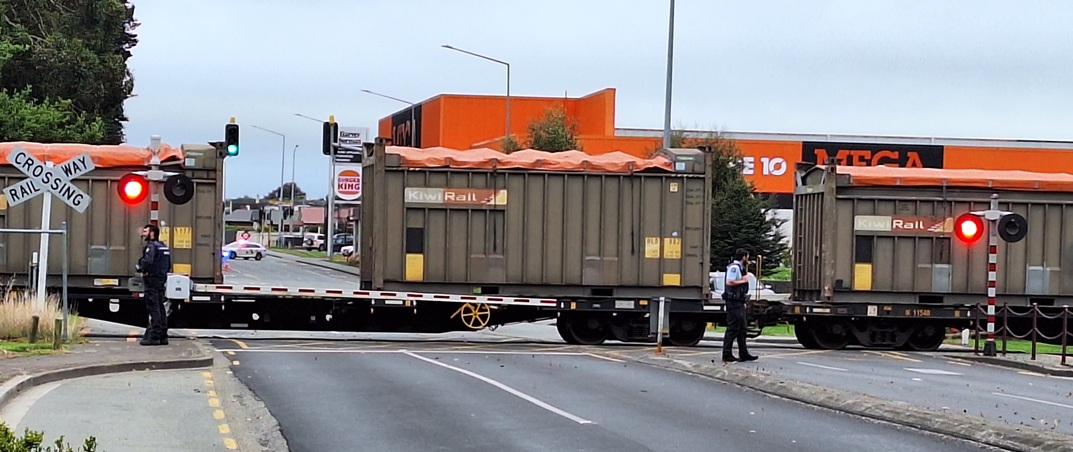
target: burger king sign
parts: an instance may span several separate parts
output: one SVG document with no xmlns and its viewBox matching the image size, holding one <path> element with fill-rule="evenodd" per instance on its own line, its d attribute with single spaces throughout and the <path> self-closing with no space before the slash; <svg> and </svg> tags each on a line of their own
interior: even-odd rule
<svg viewBox="0 0 1073 452">
<path fill-rule="evenodd" d="M 361 196 L 361 165 L 338 165 L 336 169 L 335 180 L 335 187 L 336 195 L 339 199 L 347 201 L 353 201 L 360 200 Z"/>
</svg>

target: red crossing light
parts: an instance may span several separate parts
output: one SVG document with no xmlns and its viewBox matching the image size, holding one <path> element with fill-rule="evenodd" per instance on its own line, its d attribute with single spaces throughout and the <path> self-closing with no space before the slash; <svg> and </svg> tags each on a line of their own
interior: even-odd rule
<svg viewBox="0 0 1073 452">
<path fill-rule="evenodd" d="M 983 236 L 984 232 L 984 225 L 983 220 L 979 217 L 970 213 L 961 214 L 955 221 L 954 228 L 954 233 L 957 238 L 964 243 L 971 244 L 975 242 Z"/>
<path fill-rule="evenodd" d="M 120 198 L 125 204 L 132 205 L 140 203 L 146 199 L 149 189 L 147 180 L 142 176 L 135 174 L 126 174 L 120 180 L 117 189 Z"/>
</svg>

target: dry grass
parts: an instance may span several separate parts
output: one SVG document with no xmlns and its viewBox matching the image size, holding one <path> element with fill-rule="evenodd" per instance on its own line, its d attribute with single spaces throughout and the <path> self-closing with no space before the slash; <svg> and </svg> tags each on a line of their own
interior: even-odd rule
<svg viewBox="0 0 1073 452">
<path fill-rule="evenodd" d="M 26 340 L 29 336 L 34 315 L 39 316 L 38 340 L 47 342 L 51 340 L 56 319 L 62 318 L 61 300 L 56 295 L 49 295 L 43 308 L 37 307 L 37 300 L 35 295 L 21 289 L 13 289 L 9 286 L 0 290 L 0 340 Z M 76 339 L 82 326 L 82 319 L 71 313 L 68 322 L 68 330 L 71 340 Z"/>
</svg>

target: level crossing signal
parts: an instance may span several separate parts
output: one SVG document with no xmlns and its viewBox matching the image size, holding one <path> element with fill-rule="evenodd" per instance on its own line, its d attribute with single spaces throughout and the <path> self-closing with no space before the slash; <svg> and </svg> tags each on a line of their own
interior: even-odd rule
<svg viewBox="0 0 1073 452">
<path fill-rule="evenodd" d="M 135 205 L 143 202 L 146 198 L 149 191 L 148 182 L 145 177 L 137 174 L 130 173 L 125 175 L 121 178 L 117 187 L 118 194 L 121 200 L 128 205 Z"/>
<path fill-rule="evenodd" d="M 976 242 L 982 237 L 985 230 L 983 221 L 980 217 L 970 213 L 966 213 L 961 215 L 955 220 L 954 229 L 955 236 L 962 242 L 966 244 L 971 244 Z"/>
<path fill-rule="evenodd" d="M 956 217 L 954 225 L 954 234 L 963 244 L 970 245 L 978 241 L 987 231 L 984 221 L 986 217 L 985 212 L 969 212 Z M 1000 216 L 995 225 L 999 237 L 1005 242 L 1014 243 L 1023 240 L 1027 234 L 1028 226 L 1027 221 L 1022 215 L 1011 212 L 1000 212 Z"/>
<path fill-rule="evenodd" d="M 232 117 L 230 122 L 225 127 L 225 143 L 226 155 L 232 157 L 239 155 L 239 125 L 235 123 L 234 117 Z"/>
</svg>

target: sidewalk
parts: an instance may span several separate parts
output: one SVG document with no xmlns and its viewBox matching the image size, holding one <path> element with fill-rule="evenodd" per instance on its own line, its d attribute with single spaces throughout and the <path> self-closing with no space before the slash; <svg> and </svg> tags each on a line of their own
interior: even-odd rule
<svg viewBox="0 0 1073 452">
<path fill-rule="evenodd" d="M 141 370 L 170 369 L 188 369 L 212 366 L 213 358 L 208 348 L 194 340 L 172 338 L 168 346 L 140 346 L 137 341 L 129 342 L 125 339 L 94 339 L 88 343 L 71 345 L 69 349 L 49 355 L 28 356 L 0 359 L 0 407 L 33 387 L 60 380 L 105 374 Z"/>
<path fill-rule="evenodd" d="M 356 267 L 340 264 L 328 262 L 322 259 L 308 258 L 304 258 L 276 251 L 270 249 L 268 252 L 268 257 L 278 258 L 297 262 L 303 264 L 329 269 L 353 275 L 360 275 L 360 270 Z"/>
</svg>

